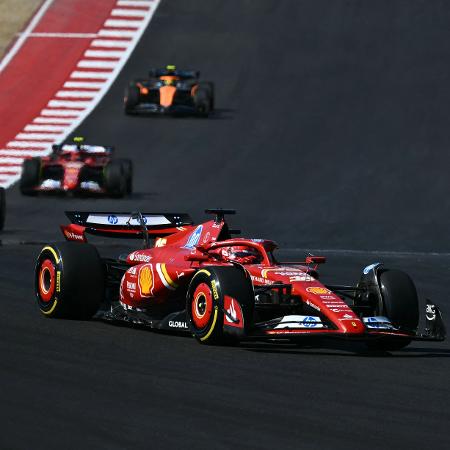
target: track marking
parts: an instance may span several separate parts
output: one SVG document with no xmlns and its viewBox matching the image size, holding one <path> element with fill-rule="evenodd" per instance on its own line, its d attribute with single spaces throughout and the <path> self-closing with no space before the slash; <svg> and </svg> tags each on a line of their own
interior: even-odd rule
<svg viewBox="0 0 450 450">
<path fill-rule="evenodd" d="M 53 100 L 49 101 L 48 106 L 58 108 L 58 107 L 79 108 L 86 108 L 90 103 L 90 101 L 79 101 L 59 100 Z"/>
<path fill-rule="evenodd" d="M 146 12 L 145 10 L 135 9 L 114 9 L 111 14 L 112 16 L 131 17 L 145 17 Z"/>
<path fill-rule="evenodd" d="M 49 140 L 53 140 L 61 135 L 56 134 L 44 133 L 20 133 L 16 135 L 16 139 L 27 140 L 27 141 L 42 140 L 40 141 Z"/>
<path fill-rule="evenodd" d="M 84 54 L 85 57 L 96 58 L 119 58 L 123 55 L 123 51 L 119 51 L 91 50 L 87 50 Z"/>
<path fill-rule="evenodd" d="M 107 47 L 116 48 L 127 48 L 130 43 L 130 41 L 118 40 L 106 40 L 96 39 L 91 43 L 91 47 L 100 47 L 109 48 Z"/>
<path fill-rule="evenodd" d="M 68 109 L 64 110 L 58 109 L 44 109 L 40 112 L 42 116 L 54 116 L 71 117 L 75 118 L 79 116 L 81 112 L 80 110 L 72 110 Z"/>
<path fill-rule="evenodd" d="M 140 7 L 149 7 L 152 5 L 152 1 L 138 0 L 120 0 L 117 2 L 117 6 L 121 6 Z"/>
<path fill-rule="evenodd" d="M 39 32 L 37 33 L 32 33 L 28 36 L 34 38 L 74 38 L 91 39 L 97 37 L 97 33 L 51 33 Z"/>
<path fill-rule="evenodd" d="M 87 98 L 92 99 L 95 95 L 95 91 L 58 91 L 55 96 L 58 98 Z"/>
<path fill-rule="evenodd" d="M 107 19 L 104 25 L 105 27 L 116 28 L 137 28 L 141 25 L 141 21 L 133 20 L 123 20 L 111 19 Z"/>
<path fill-rule="evenodd" d="M 19 149 L 22 148 L 30 149 L 31 148 L 48 148 L 48 143 L 40 141 L 11 141 L 7 143 L 7 147 L 11 147 Z"/>
<path fill-rule="evenodd" d="M 103 29 L 98 32 L 98 36 L 101 37 L 105 37 L 120 38 L 127 37 L 131 38 L 135 35 L 135 31 L 121 30 L 111 30 Z"/>
<path fill-rule="evenodd" d="M 33 123 L 44 124 L 59 124 L 70 125 L 73 121 L 72 119 L 58 118 L 40 117 L 36 117 L 33 121 Z"/>
<path fill-rule="evenodd" d="M 99 82 L 92 82 L 72 81 L 66 81 L 63 86 L 63 88 L 79 88 L 94 89 L 98 90 L 99 88 L 100 90 L 103 85 L 103 83 Z"/>
<path fill-rule="evenodd" d="M 45 150 L 41 149 L 41 150 L 19 149 L 1 149 L 0 152 L 0 156 L 13 156 L 22 157 L 21 159 L 23 162 L 24 157 L 28 157 L 41 156 L 47 155 L 49 151 L 48 152 L 47 145 Z"/>
<path fill-rule="evenodd" d="M 102 79 L 106 80 L 107 79 L 111 76 L 111 72 L 97 72 L 73 71 L 70 76 L 71 78 L 82 79 Z"/>
<path fill-rule="evenodd" d="M 5 56 L 0 63 L 0 73 L 8 65 L 11 60 L 17 53 L 20 49 L 26 40 L 38 23 L 42 17 L 47 11 L 51 4 L 52 4 L 53 0 L 46 0 L 38 11 L 34 16 L 25 30 L 19 37 L 15 43 L 8 52 Z"/>
<path fill-rule="evenodd" d="M 90 60 L 82 60 L 78 62 L 77 67 L 84 68 L 94 68 L 103 69 L 108 68 L 112 69 L 116 67 L 116 62 L 114 61 L 91 60 Z"/>
<path fill-rule="evenodd" d="M 63 132 L 65 128 L 60 126 L 52 125 L 34 125 L 33 124 L 25 126 L 24 131 L 30 132 L 41 131 L 59 132 Z"/>
</svg>

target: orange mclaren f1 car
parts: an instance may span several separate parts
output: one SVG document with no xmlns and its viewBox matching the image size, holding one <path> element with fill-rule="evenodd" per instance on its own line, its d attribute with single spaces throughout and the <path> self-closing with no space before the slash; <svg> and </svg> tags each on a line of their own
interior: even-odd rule
<svg viewBox="0 0 450 450">
<path fill-rule="evenodd" d="M 125 91 L 124 102 L 124 109 L 126 114 L 148 113 L 192 115 L 208 116 L 214 109 L 214 87 L 212 82 L 199 81 L 200 73 L 195 71 L 178 70 L 174 65 L 169 65 L 164 68 L 149 70 L 149 79 L 138 79 L 131 81 Z"/>
</svg>

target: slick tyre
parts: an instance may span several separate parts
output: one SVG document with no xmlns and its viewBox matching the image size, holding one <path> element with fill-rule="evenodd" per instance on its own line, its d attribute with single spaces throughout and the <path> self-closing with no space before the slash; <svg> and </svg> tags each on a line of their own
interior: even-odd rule
<svg viewBox="0 0 450 450">
<path fill-rule="evenodd" d="M 6 212 L 6 208 L 5 189 L 2 187 L 0 187 L 0 231 L 3 230 L 4 226 Z"/>
<path fill-rule="evenodd" d="M 135 107 L 139 104 L 140 94 L 139 88 L 133 83 L 130 83 L 128 87 L 126 88 L 124 98 L 124 108 L 125 114 L 129 115 L 134 113 L 135 109 Z"/>
<path fill-rule="evenodd" d="M 226 345 L 235 343 L 240 340 L 247 334 L 252 322 L 254 306 L 254 293 L 250 278 L 245 270 L 240 267 L 205 267 L 196 272 L 192 279 L 187 291 L 186 309 L 189 326 L 193 336 L 202 344 Z M 225 303 L 233 299 L 233 310 L 240 308 L 243 320 L 239 322 L 240 327 L 233 327 L 225 324 L 230 315 L 225 312 Z M 229 324 L 233 322 L 228 319 Z"/>
<path fill-rule="evenodd" d="M 395 327 L 408 332 L 415 332 L 418 326 L 419 320 L 419 303 L 416 288 L 410 277 L 404 272 L 397 270 L 384 270 L 379 277 L 379 284 L 383 303 L 378 314 L 387 317 Z M 370 348 L 380 350 L 398 350 L 408 345 L 412 340 L 408 338 L 388 338 L 377 340 L 368 344 Z"/>
<path fill-rule="evenodd" d="M 210 85 L 205 83 L 200 84 L 194 95 L 194 103 L 197 110 L 199 114 L 206 117 L 212 112 L 214 104 L 213 93 Z"/>
<path fill-rule="evenodd" d="M 44 316 L 71 319 L 90 319 L 97 311 L 104 297 L 105 281 L 103 266 L 101 260 L 95 247 L 89 244 L 70 242 L 64 242 L 56 245 L 46 245 L 41 251 L 37 259 L 35 274 L 35 292 L 38 305 Z"/>
<path fill-rule="evenodd" d="M 125 177 L 126 183 L 126 194 L 130 195 L 132 193 L 133 189 L 133 165 L 131 160 L 129 159 L 121 159 L 119 160 L 122 165 L 122 170 Z"/>
<path fill-rule="evenodd" d="M 127 191 L 127 181 L 123 166 L 120 160 L 116 160 L 118 161 L 113 161 L 107 164 L 104 171 L 104 185 L 107 192 L 110 196 L 115 197 L 123 197 Z"/>
<path fill-rule="evenodd" d="M 22 168 L 22 173 L 20 181 L 20 190 L 23 195 L 36 195 L 36 191 L 34 190 L 39 184 L 40 180 L 41 162 L 40 158 L 33 158 L 24 161 Z"/>
</svg>

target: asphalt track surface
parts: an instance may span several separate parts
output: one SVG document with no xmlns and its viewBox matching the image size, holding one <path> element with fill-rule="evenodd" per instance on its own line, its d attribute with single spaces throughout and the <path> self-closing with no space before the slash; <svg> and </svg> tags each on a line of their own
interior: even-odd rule
<svg viewBox="0 0 450 450">
<path fill-rule="evenodd" d="M 270 237 L 289 248 L 355 250 L 331 252 L 322 273 L 324 281 L 352 283 L 366 263 L 379 260 L 411 273 L 422 297 L 435 298 L 448 318 L 450 314 L 447 284 L 450 271 L 448 152 L 448 137 L 450 8 L 445 2 L 403 1 L 301 1 L 197 2 L 163 1 L 143 39 L 109 94 L 78 131 L 99 143 L 115 143 L 122 155 L 129 154 L 136 164 L 135 195 L 126 200 L 22 198 L 15 187 L 8 191 L 8 215 L 1 248 L 0 383 L 2 387 L 0 448 L 300 448 L 448 448 L 450 349 L 448 343 L 413 344 L 402 352 L 370 355 L 359 345 L 334 344 L 317 350 L 286 345 L 256 344 L 230 348 L 202 347 L 190 339 L 91 322 L 49 320 L 41 317 L 33 301 L 32 273 L 40 242 L 60 240 L 57 224 L 64 222 L 64 209 L 187 211 L 201 221 L 203 207 L 235 207 L 240 212 L 231 222 L 255 237 Z M 127 80 L 168 62 L 199 69 L 216 84 L 218 113 L 212 119 L 123 117 L 120 98 Z M 110 255 L 123 250 L 123 244 L 112 247 L 100 240 L 100 252 Z"/>
</svg>

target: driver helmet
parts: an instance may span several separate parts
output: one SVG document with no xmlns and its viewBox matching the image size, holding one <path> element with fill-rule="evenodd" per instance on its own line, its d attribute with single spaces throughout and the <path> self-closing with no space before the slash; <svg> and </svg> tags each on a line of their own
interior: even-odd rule
<svg viewBox="0 0 450 450">
<path fill-rule="evenodd" d="M 256 264 L 262 262 L 262 257 L 260 253 L 255 249 L 251 247 L 245 246 L 232 246 L 228 247 L 223 247 L 221 250 L 221 255 L 224 260 L 234 262 L 241 264 Z"/>
</svg>

